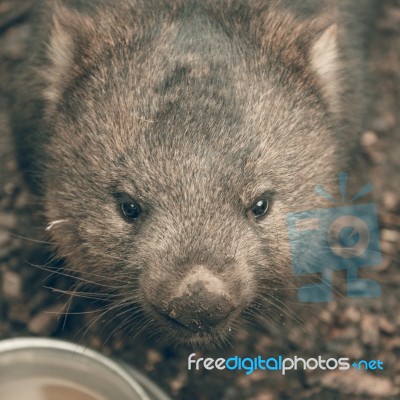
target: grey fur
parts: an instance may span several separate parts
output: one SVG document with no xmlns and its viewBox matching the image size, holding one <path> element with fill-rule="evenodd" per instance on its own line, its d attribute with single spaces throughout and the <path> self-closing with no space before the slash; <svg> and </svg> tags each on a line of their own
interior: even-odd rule
<svg viewBox="0 0 400 400">
<path fill-rule="evenodd" d="M 16 86 L 14 90 L 14 129 L 22 160 L 44 201 L 45 212 L 58 253 L 74 270 L 125 279 L 118 291 L 128 304 L 136 304 L 166 333 L 179 334 L 174 337 L 187 342 L 205 342 L 226 336 L 227 329 L 264 298 L 271 302 L 275 288 L 286 286 L 290 275 L 290 258 L 285 221 L 285 213 L 318 207 L 320 203 L 313 190 L 320 182 L 329 188 L 340 170 L 348 167 L 357 145 L 366 107 L 365 80 L 369 33 L 377 1 L 259 1 L 207 0 L 203 1 L 117 0 L 108 1 L 66 1 L 56 6 L 39 4 L 32 40 L 33 56 L 16 71 Z M 208 282 L 225 283 L 219 293 L 235 308 L 216 328 L 195 333 L 173 326 L 154 310 L 171 313 L 169 307 L 177 296 L 178 288 L 200 270 L 208 270 L 211 277 L 199 278 L 205 288 Z M 115 195 L 126 192 L 142 204 L 145 213 L 136 223 L 129 223 L 121 217 Z M 271 206 L 268 215 L 257 221 L 248 212 L 254 201 L 265 192 L 270 198 Z M 188 303 L 188 309 L 196 316 L 203 305 Z"/>
</svg>

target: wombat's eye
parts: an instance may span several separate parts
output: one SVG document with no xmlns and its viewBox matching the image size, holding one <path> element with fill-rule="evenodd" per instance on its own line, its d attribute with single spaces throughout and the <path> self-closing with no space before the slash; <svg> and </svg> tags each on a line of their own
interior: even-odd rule
<svg viewBox="0 0 400 400">
<path fill-rule="evenodd" d="M 133 221 L 138 219 L 140 216 L 142 212 L 142 210 L 140 206 L 136 201 L 129 199 L 123 199 L 125 200 L 121 200 L 120 205 L 121 211 L 125 218 L 126 218 Z"/>
<path fill-rule="evenodd" d="M 265 215 L 267 212 L 269 208 L 269 200 L 266 198 L 260 198 L 254 203 L 251 210 L 253 215 L 255 218 L 259 218 Z"/>
</svg>

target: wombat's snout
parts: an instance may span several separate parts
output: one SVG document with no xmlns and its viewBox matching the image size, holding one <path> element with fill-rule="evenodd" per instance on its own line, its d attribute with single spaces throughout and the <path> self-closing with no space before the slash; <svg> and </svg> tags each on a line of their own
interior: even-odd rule
<svg viewBox="0 0 400 400">
<path fill-rule="evenodd" d="M 178 287 L 177 293 L 161 311 L 162 315 L 173 324 L 181 326 L 194 332 L 208 331 L 226 321 L 235 308 L 233 300 L 229 294 L 225 285 L 222 280 L 203 267 L 198 267 L 191 270 Z"/>
</svg>

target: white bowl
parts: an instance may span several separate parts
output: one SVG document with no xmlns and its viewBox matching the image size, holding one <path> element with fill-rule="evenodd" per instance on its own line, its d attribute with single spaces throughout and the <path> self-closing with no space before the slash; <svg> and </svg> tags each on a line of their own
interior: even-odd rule
<svg viewBox="0 0 400 400">
<path fill-rule="evenodd" d="M 170 400 L 170 398 L 165 394 L 147 378 L 136 370 L 121 362 L 111 360 L 97 352 L 72 343 L 59 340 L 40 338 L 19 338 L 0 341 L 0 400 Z"/>
</svg>

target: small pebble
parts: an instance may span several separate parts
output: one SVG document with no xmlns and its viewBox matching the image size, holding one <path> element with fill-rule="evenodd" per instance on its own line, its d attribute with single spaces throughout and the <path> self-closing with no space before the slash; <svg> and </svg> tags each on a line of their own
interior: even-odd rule
<svg viewBox="0 0 400 400">
<path fill-rule="evenodd" d="M 387 211 L 392 212 L 396 210 L 400 206 L 400 202 L 399 197 L 396 193 L 389 191 L 387 191 L 383 193 L 383 202 L 384 206 Z"/>
<path fill-rule="evenodd" d="M 17 219 L 15 215 L 10 213 L 0 213 L 0 231 L 1 229 L 1 228 L 6 229 L 12 229 L 16 227 L 17 225 Z"/>
<path fill-rule="evenodd" d="M 11 160 L 7 162 L 6 167 L 7 168 L 9 172 L 14 172 L 16 171 L 18 167 L 18 162 L 17 164 L 16 160 Z"/>
<path fill-rule="evenodd" d="M 378 141 L 378 137 L 376 133 L 372 131 L 366 131 L 368 132 L 364 132 L 364 133 L 362 136 L 361 142 L 364 147 L 369 147 L 375 145 Z"/>
<path fill-rule="evenodd" d="M 149 349 L 146 354 L 147 361 L 145 367 L 146 370 L 148 371 L 152 371 L 155 369 L 156 365 L 160 363 L 162 361 L 162 357 L 161 353 L 153 349 Z"/>
<path fill-rule="evenodd" d="M 266 376 L 265 371 L 260 370 L 256 370 L 251 374 L 247 376 L 246 374 L 246 377 L 250 380 L 248 381 L 254 382 L 258 382 L 265 381 Z"/>
<path fill-rule="evenodd" d="M 255 396 L 248 400 L 275 400 L 276 398 L 273 393 L 272 393 L 268 391 L 262 391 Z"/>
<path fill-rule="evenodd" d="M 13 182 L 9 182 L 4 185 L 4 193 L 9 196 L 12 196 L 15 192 L 17 188 L 17 187 Z"/>
<path fill-rule="evenodd" d="M 103 343 L 102 342 L 101 338 L 98 336 L 94 336 L 93 338 L 92 336 L 91 342 L 91 346 L 96 349 L 100 349 Z"/>
<path fill-rule="evenodd" d="M 8 12 L 12 9 L 12 3 L 10 1 L 7 1 L 0 3 L 0 14 L 4 14 Z"/>
<path fill-rule="evenodd" d="M 394 243 L 400 243 L 400 232 L 399 232 L 392 230 L 386 229 L 382 229 L 381 232 L 381 239 L 384 241 Z"/>
<path fill-rule="evenodd" d="M 28 207 L 30 202 L 32 201 L 30 198 L 29 194 L 26 192 L 22 192 L 22 193 L 18 195 L 15 201 L 14 205 L 16 210 L 24 210 Z"/>
<path fill-rule="evenodd" d="M 11 237 L 9 233 L 5 231 L 0 230 L 0 248 L 3 248 L 8 245 L 11 239 Z"/>
<path fill-rule="evenodd" d="M 344 312 L 341 316 L 340 319 L 341 323 L 346 324 L 349 322 L 355 323 L 360 321 L 361 317 L 361 313 L 360 312 L 357 308 L 353 306 L 349 306 Z"/>
<path fill-rule="evenodd" d="M 392 335 L 395 333 L 396 329 L 395 325 L 391 322 L 385 317 L 383 317 L 383 316 L 379 318 L 379 326 L 380 330 L 386 334 L 391 335 Z"/>
<path fill-rule="evenodd" d="M 22 285 L 20 276 L 13 272 L 7 271 L 2 274 L 2 293 L 4 297 L 9 300 L 14 300 L 18 299 L 22 297 L 21 289 Z"/>
<path fill-rule="evenodd" d="M 178 393 L 183 387 L 184 386 L 187 379 L 187 373 L 188 372 L 184 371 L 180 373 L 175 377 L 175 378 L 171 380 L 170 385 L 171 389 L 174 393 Z"/>
<path fill-rule="evenodd" d="M 372 346 L 377 346 L 379 343 L 380 336 L 378 327 L 378 323 L 376 319 L 377 318 L 372 317 L 369 315 L 364 315 L 361 321 L 361 339 L 364 344 Z"/>
<path fill-rule="evenodd" d="M 379 165 L 385 163 L 387 157 L 385 153 L 380 151 L 373 151 L 369 153 L 371 160 L 375 165 Z"/>
<path fill-rule="evenodd" d="M 395 255 L 397 251 L 397 247 L 395 244 L 388 241 L 381 241 L 381 247 L 383 254 L 391 256 L 393 256 Z"/>
<path fill-rule="evenodd" d="M 389 112 L 385 112 L 387 113 L 384 113 L 378 117 L 373 121 L 373 129 L 379 132 L 386 133 L 390 132 L 396 125 L 396 117 L 393 113 Z"/>
<path fill-rule="evenodd" d="M 236 380 L 237 385 L 242 389 L 246 389 L 250 388 L 252 384 L 253 384 L 249 378 L 249 376 L 245 374 L 241 375 L 239 375 Z"/>
<path fill-rule="evenodd" d="M 59 313 L 63 310 L 63 305 L 56 305 L 46 310 L 42 311 L 37 314 L 29 321 L 28 328 L 31 333 L 39 335 L 47 336 L 54 332 L 58 324 L 59 320 Z"/>
<path fill-rule="evenodd" d="M 400 350 L 400 337 L 396 337 L 392 339 L 390 339 L 386 342 L 385 347 L 390 351 L 396 351 Z"/>
</svg>

